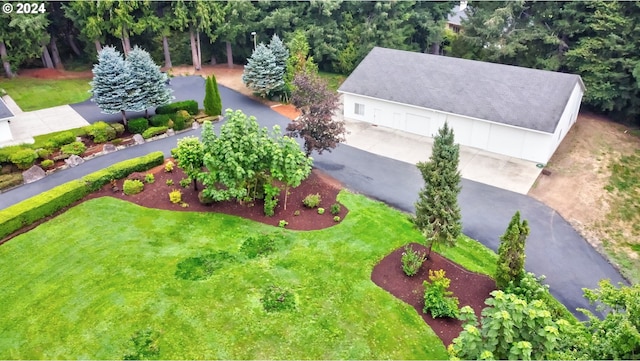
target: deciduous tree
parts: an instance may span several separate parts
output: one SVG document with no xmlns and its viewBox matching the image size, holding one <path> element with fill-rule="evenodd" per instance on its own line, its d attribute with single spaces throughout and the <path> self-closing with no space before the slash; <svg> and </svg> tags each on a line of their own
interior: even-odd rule
<svg viewBox="0 0 640 361">
<path fill-rule="evenodd" d="M 307 158 L 314 150 L 321 154 L 325 150 L 331 152 L 337 145 L 345 140 L 346 129 L 343 121 L 334 119 L 334 115 L 340 103 L 338 94 L 328 89 L 327 82 L 313 74 L 299 73 L 294 78 L 293 85 L 292 104 L 302 113 L 300 117 L 292 122 L 287 126 L 288 136 L 298 137 L 304 140 L 304 147 Z"/>
<path fill-rule="evenodd" d="M 413 220 L 418 229 L 424 234 L 429 252 L 434 244 L 441 245 L 454 246 L 458 237 L 461 233 L 461 215 L 457 199 L 461 189 L 460 184 L 460 174 L 458 170 L 459 158 L 459 145 L 454 143 L 454 134 L 445 121 L 444 126 L 439 129 L 438 133 L 434 138 L 432 153 L 428 162 L 419 162 L 417 166 L 426 185 L 419 191 L 419 198 L 415 205 L 415 216 Z"/>
<path fill-rule="evenodd" d="M 197 182 L 197 178 L 202 171 L 202 168 L 204 164 L 204 146 L 197 137 L 185 137 L 178 140 L 177 147 L 172 150 L 172 156 L 176 159 L 178 167 L 180 167 L 184 172 L 193 182 L 194 190 L 198 191 Z"/>
<path fill-rule="evenodd" d="M 499 289 L 503 289 L 512 281 L 517 284 L 524 275 L 525 253 L 525 242 L 530 230 L 526 220 L 520 220 L 520 214 L 518 210 L 512 218 L 504 234 L 500 237 L 501 241 L 498 251 L 498 260 L 496 276 L 496 283 Z"/>
</svg>

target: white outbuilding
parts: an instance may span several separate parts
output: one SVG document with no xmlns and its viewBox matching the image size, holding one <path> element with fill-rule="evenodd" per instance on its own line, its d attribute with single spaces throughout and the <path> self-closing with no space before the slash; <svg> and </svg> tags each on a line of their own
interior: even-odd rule
<svg viewBox="0 0 640 361">
<path fill-rule="evenodd" d="M 363 60 L 337 91 L 342 94 L 345 118 L 365 122 L 426 136 L 433 136 L 445 121 L 453 128 L 456 142 L 462 145 L 512 157 L 546 164 L 576 120 L 585 88 L 581 78 L 577 75 L 441 56 L 376 47 Z"/>
</svg>

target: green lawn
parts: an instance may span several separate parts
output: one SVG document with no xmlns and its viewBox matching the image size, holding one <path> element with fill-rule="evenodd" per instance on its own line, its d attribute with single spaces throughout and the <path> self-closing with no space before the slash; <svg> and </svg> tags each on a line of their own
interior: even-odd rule
<svg viewBox="0 0 640 361">
<path fill-rule="evenodd" d="M 371 270 L 380 259 L 401 245 L 422 239 L 404 214 L 362 196 L 342 192 L 338 198 L 351 212 L 338 226 L 314 232 L 288 231 L 228 215 L 165 211 L 144 208 L 117 199 L 103 198 L 88 201 L 0 246 L 0 305 L 0 359 L 121 359 L 132 346 L 130 339 L 137 332 L 150 329 L 160 352 L 153 358 L 169 359 L 446 359 L 448 354 L 440 340 L 413 309 L 373 284 L 370 279 Z M 176 268 L 186 259 L 224 250 L 235 257 L 206 280 L 192 281 L 176 278 Z M 293 311 L 266 313 L 260 302 L 262 288 L 272 284 L 288 288 L 295 293 L 297 308 Z M 447 252 L 450 257 L 459 259 L 468 268 L 483 270 L 496 255 L 471 240 Z M 264 257 L 248 259 L 239 251 L 241 243 L 251 234 L 279 233 L 276 251 Z"/>
<path fill-rule="evenodd" d="M 346 80 L 347 76 L 340 74 L 326 72 L 320 71 L 322 72 L 319 72 L 320 77 L 326 80 L 330 89 L 335 90 L 337 90 L 344 81 Z"/>
<path fill-rule="evenodd" d="M 80 102 L 87 100 L 91 96 L 88 92 L 90 89 L 89 83 L 90 79 L 75 79 L 53 80 L 17 77 L 13 79 L 3 79 L 0 83 L 0 88 L 3 88 L 20 107 L 24 111 L 30 111 Z"/>
</svg>

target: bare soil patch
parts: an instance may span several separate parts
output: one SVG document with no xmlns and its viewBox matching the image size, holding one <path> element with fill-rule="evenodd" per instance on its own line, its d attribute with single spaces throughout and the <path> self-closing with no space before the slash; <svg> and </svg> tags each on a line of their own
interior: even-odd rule
<svg viewBox="0 0 640 361">
<path fill-rule="evenodd" d="M 90 70 L 86 71 L 78 72 L 69 71 L 47 68 L 37 68 L 35 69 L 22 69 L 19 71 L 19 75 L 25 77 L 37 78 L 42 79 L 74 79 L 91 78 L 94 76 Z"/>
<path fill-rule="evenodd" d="M 374 267 L 371 278 L 374 283 L 401 300 L 415 308 L 418 313 L 442 340 L 445 346 L 451 344 L 454 338 L 458 337 L 462 329 L 462 321 L 449 318 L 434 318 L 428 313 L 423 313 L 424 303 L 424 292 L 423 281 L 428 280 L 429 270 L 444 270 L 451 282 L 449 290 L 458 298 L 460 307 L 468 305 L 474 309 L 476 316 L 480 319 L 482 309 L 486 306 L 484 302 L 496 288 L 495 281 L 487 276 L 467 271 L 462 267 L 432 251 L 430 257 L 422 266 L 417 274 L 411 277 L 405 275 L 402 269 L 401 259 L 404 247 L 396 250 L 384 258 Z M 426 252 L 426 247 L 412 242 L 413 249 L 422 252 Z"/>
</svg>

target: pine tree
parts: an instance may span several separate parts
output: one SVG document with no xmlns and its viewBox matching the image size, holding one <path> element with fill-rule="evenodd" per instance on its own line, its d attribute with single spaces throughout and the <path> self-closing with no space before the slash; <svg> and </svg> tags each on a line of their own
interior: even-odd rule
<svg viewBox="0 0 640 361">
<path fill-rule="evenodd" d="M 281 66 L 284 70 L 286 67 L 286 63 L 289 56 L 289 52 L 285 45 L 278 36 L 274 33 L 268 47 L 274 55 L 276 62 L 276 66 Z"/>
<path fill-rule="evenodd" d="M 155 107 L 167 104 L 172 100 L 171 94 L 172 90 L 166 86 L 167 75 L 161 72 L 159 66 L 155 64 L 148 52 L 136 46 L 130 51 L 126 60 L 130 87 L 127 90 L 129 94 L 128 105 L 127 110 L 137 111 L 148 110 L 148 108 Z"/>
<path fill-rule="evenodd" d="M 210 76 L 206 78 L 205 85 L 205 97 L 203 101 L 205 115 L 206 114 L 210 116 L 219 115 L 215 113 L 214 106 L 215 108 L 214 99 L 215 92 L 212 79 L 212 77 Z"/>
<path fill-rule="evenodd" d="M 520 221 L 520 214 L 518 210 L 512 218 L 505 233 L 501 237 L 501 242 L 498 251 L 498 260 L 496 276 L 496 283 L 499 289 L 503 289 L 508 285 L 510 281 L 518 282 L 524 273 L 525 253 L 525 242 L 530 230 L 526 220 Z"/>
<path fill-rule="evenodd" d="M 457 200 L 460 190 L 460 174 L 458 170 L 459 158 L 459 145 L 454 143 L 454 134 L 446 122 L 435 137 L 431 156 L 429 162 L 420 162 L 416 165 L 421 172 L 425 185 L 419 193 L 419 198 L 415 205 L 415 212 L 414 223 L 426 238 L 426 242 L 430 253 L 433 244 L 454 246 L 458 237 L 461 233 L 461 215 Z"/>
<path fill-rule="evenodd" d="M 282 89 L 284 85 L 283 74 L 284 76 L 284 67 L 279 65 L 274 54 L 268 47 L 261 43 L 256 48 L 244 69 L 242 79 L 245 85 L 261 97 L 266 97 Z"/>
<path fill-rule="evenodd" d="M 92 101 L 106 114 L 122 113 L 124 123 L 126 124 L 125 110 L 127 109 L 127 92 L 125 88 L 128 78 L 125 63 L 120 52 L 113 47 L 104 47 L 98 55 L 98 63 L 93 66 L 93 79 L 90 83 L 92 96 Z"/>
<path fill-rule="evenodd" d="M 213 102 L 214 107 L 213 108 L 213 115 L 221 115 L 222 113 L 222 103 L 220 94 L 219 89 L 216 78 L 214 74 L 212 74 L 211 77 L 212 86 L 214 91 Z"/>
</svg>

